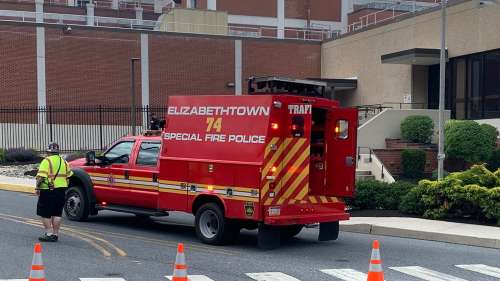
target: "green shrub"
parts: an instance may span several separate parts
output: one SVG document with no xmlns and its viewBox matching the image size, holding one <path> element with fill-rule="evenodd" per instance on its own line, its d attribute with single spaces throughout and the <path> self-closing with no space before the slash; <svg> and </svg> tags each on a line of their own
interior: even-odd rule
<svg viewBox="0 0 500 281">
<path fill-rule="evenodd" d="M 356 185 L 356 195 L 354 199 L 351 199 L 345 202 L 353 208 L 366 209 L 374 209 L 397 210 L 402 197 L 412 189 L 415 185 L 405 182 L 397 182 L 390 184 L 372 180 L 365 181 L 358 181 Z"/>
<path fill-rule="evenodd" d="M 493 130 L 488 126 L 480 126 L 477 122 L 470 120 L 454 120 L 447 123 L 445 127 L 445 151 L 448 156 L 463 160 L 472 163 L 478 163 L 487 161 L 490 158 L 496 144 L 496 139 L 493 138 Z"/>
<path fill-rule="evenodd" d="M 494 171 L 498 170 L 500 167 L 500 149 L 495 149 L 492 153 L 492 154 L 490 158 L 487 162 L 487 166 L 489 170 Z"/>
<path fill-rule="evenodd" d="M 469 170 L 462 172 L 457 172 L 449 174 L 449 178 L 457 179 L 462 181 L 464 185 L 477 185 L 489 188 L 492 188 L 498 186 L 500 181 L 496 174 L 493 173 L 486 168 L 485 165 L 473 165 Z"/>
<path fill-rule="evenodd" d="M 6 162 L 5 161 L 5 151 L 4 149 L 0 149 L 0 163 Z"/>
<path fill-rule="evenodd" d="M 378 204 L 377 199 L 384 196 L 379 193 L 388 185 L 385 183 L 373 180 L 364 180 L 356 182 L 356 193 L 354 199 L 347 203 L 352 207 L 362 209 L 375 209 L 381 204 Z"/>
<path fill-rule="evenodd" d="M 489 189 L 486 198 L 482 202 L 482 208 L 486 217 L 492 220 L 496 220 L 496 224 L 500 226 L 500 187 L 495 187 L 497 188 Z"/>
<path fill-rule="evenodd" d="M 9 163 L 10 162 L 21 162 L 19 163 L 28 162 L 33 162 L 37 161 L 41 158 L 40 157 L 37 152 L 31 149 L 19 148 L 10 148 L 12 149 L 7 149 L 5 152 L 5 162 Z"/>
<path fill-rule="evenodd" d="M 406 195 L 402 197 L 401 203 L 399 205 L 399 210 L 403 213 L 413 215 L 422 216 L 425 211 L 425 207 L 421 200 L 422 196 L 422 189 L 417 186 L 417 187 L 412 188 Z"/>
<path fill-rule="evenodd" d="M 487 199 L 488 193 L 488 189 L 484 187 L 480 186 L 476 184 L 461 186 L 456 185 L 451 187 L 446 190 L 446 197 L 448 205 L 448 216 L 463 218 L 467 218 L 471 217 L 477 219 L 483 220 L 485 217 L 484 213 L 482 209 L 482 203 Z"/>
<path fill-rule="evenodd" d="M 400 127 L 402 138 L 406 140 L 418 143 L 430 143 L 434 128 L 433 120 L 427 116 L 420 116 L 409 116 L 404 119 L 401 123 Z"/>
<path fill-rule="evenodd" d="M 408 149 L 403 151 L 401 155 L 402 159 L 402 165 L 403 175 L 408 178 L 417 179 L 422 178 L 425 168 L 426 160 L 426 155 L 425 151 L 421 150 L 412 149 Z"/>
<path fill-rule="evenodd" d="M 480 126 L 484 133 L 485 133 L 487 139 L 487 143 L 494 151 L 496 148 L 496 144 L 499 133 L 497 129 L 493 126 L 488 124 L 481 124 Z"/>
</svg>

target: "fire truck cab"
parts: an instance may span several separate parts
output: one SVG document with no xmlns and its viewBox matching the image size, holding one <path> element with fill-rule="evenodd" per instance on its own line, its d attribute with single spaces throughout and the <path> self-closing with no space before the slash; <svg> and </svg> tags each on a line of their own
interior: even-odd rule
<svg viewBox="0 0 500 281">
<path fill-rule="evenodd" d="M 202 242 L 210 244 L 225 244 L 235 240 L 241 228 L 258 229 L 258 245 L 263 248 L 276 248 L 281 240 L 296 236 L 305 225 L 319 223 L 319 241 L 336 240 L 339 233 L 339 221 L 348 219 L 343 198 L 353 196 L 355 175 L 357 118 L 357 109 L 339 108 L 339 102 L 326 98 L 323 84 L 318 82 L 263 78 L 252 78 L 249 83 L 249 96 L 169 96 L 165 129 L 160 132 L 147 132 L 140 136 L 128 136 L 120 139 L 98 157 L 91 151 L 86 158 L 71 162 L 75 175 L 70 181 L 65 207 L 65 214 L 72 220 L 83 220 L 101 210 L 110 210 L 133 213 L 142 216 L 164 216 L 173 211 L 192 213 L 195 217 L 196 234 Z"/>
</svg>

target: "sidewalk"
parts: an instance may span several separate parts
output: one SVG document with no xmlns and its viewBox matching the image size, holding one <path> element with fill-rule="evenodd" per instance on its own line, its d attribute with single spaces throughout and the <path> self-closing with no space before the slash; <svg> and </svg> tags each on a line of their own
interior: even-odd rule
<svg viewBox="0 0 500 281">
<path fill-rule="evenodd" d="M 500 249 L 500 227 L 469 224 L 415 218 L 393 217 L 352 217 L 349 221 L 341 222 L 341 231 L 369 234 L 391 236 L 452 243 L 466 245 Z"/>
<path fill-rule="evenodd" d="M 0 190 L 4 190 L 29 193 L 34 193 L 34 190 L 36 182 L 35 179 L 19 178 L 9 177 L 0 175 Z"/>
<path fill-rule="evenodd" d="M 500 227 L 468 224 L 415 218 L 393 217 L 353 217 L 348 221 L 341 222 L 340 231 L 368 234 L 391 236 L 452 243 L 466 245 L 500 249 Z M 0 175 L 0 190 L 4 190 L 29 193 L 34 193 L 35 179 L 13 178 Z"/>
</svg>

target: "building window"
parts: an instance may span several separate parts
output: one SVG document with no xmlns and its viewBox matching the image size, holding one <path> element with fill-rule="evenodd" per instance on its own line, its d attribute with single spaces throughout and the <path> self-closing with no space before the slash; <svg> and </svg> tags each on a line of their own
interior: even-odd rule
<svg viewBox="0 0 500 281">
<path fill-rule="evenodd" d="M 500 117 L 500 51 L 485 54 L 484 59 L 484 114 L 483 118 L 489 119 L 490 118 L 496 118 Z"/>
</svg>

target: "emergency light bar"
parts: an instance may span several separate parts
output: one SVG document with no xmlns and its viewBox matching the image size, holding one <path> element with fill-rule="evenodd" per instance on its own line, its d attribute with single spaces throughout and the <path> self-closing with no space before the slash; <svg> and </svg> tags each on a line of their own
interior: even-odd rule
<svg viewBox="0 0 500 281">
<path fill-rule="evenodd" d="M 327 82 L 307 79 L 298 79 L 282 77 L 268 76 L 270 77 L 250 77 L 248 83 L 248 94 L 270 94 L 274 93 L 279 94 L 286 94 L 302 96 L 314 97 L 331 98 L 331 90 L 329 85 Z"/>
</svg>

